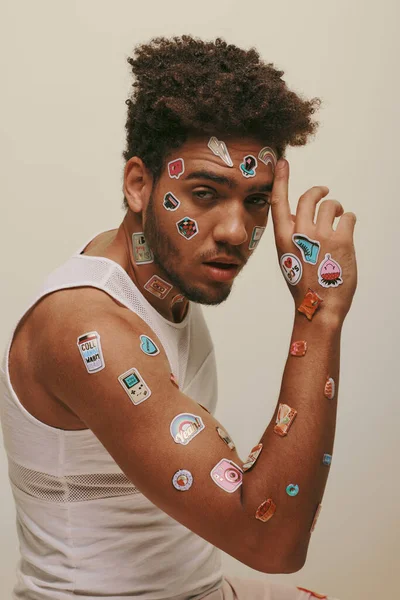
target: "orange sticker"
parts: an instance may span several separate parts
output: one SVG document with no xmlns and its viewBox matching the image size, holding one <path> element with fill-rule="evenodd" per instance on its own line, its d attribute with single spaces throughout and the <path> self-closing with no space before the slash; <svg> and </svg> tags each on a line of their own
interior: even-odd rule
<svg viewBox="0 0 400 600">
<path fill-rule="evenodd" d="M 328 377 L 326 383 L 325 382 L 324 393 L 325 397 L 331 400 L 334 398 L 335 392 L 335 383 L 333 379 L 333 378 Z"/>
<path fill-rule="evenodd" d="M 319 307 L 323 300 L 319 295 L 310 288 L 309 288 L 301 304 L 297 310 L 306 316 L 308 320 L 312 320 L 314 314 Z"/>
<path fill-rule="evenodd" d="M 318 518 L 322 508 L 322 504 L 319 504 L 316 511 L 311 527 L 310 532 L 311 533 L 314 531 Z"/>
<path fill-rule="evenodd" d="M 286 436 L 297 414 L 296 410 L 285 404 L 279 404 L 279 406 L 276 420 L 276 424 L 274 427 L 274 432 L 281 436 L 281 437 Z"/>
<path fill-rule="evenodd" d="M 255 516 L 257 519 L 263 522 L 267 522 L 274 514 L 276 510 L 276 506 L 272 499 L 267 499 L 258 507 Z"/>
<path fill-rule="evenodd" d="M 245 471 L 249 470 L 254 464 L 256 461 L 261 452 L 263 447 L 263 446 L 262 442 L 253 447 L 248 457 L 245 462 L 242 466 L 242 470 Z"/>
<path fill-rule="evenodd" d="M 298 590 L 306 592 L 310 594 L 312 598 L 313 597 L 319 599 L 326 599 L 329 597 L 326 595 L 320 594 L 308 589 L 301 587 L 297 586 L 297 588 Z"/>
<path fill-rule="evenodd" d="M 298 341 L 296 341 L 291 344 L 290 350 L 290 354 L 293 356 L 297 356 L 302 357 L 306 354 L 307 348 L 307 342 L 302 340 Z"/>
</svg>

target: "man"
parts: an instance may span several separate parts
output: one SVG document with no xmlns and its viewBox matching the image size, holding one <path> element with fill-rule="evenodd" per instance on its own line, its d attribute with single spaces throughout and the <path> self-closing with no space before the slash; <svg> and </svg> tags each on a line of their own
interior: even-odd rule
<svg viewBox="0 0 400 600">
<path fill-rule="evenodd" d="M 309 120 L 319 101 L 304 101 L 288 90 L 279 71 L 261 61 L 255 50 L 245 51 L 219 40 L 209 44 L 186 36 L 169 40 L 161 38 L 136 49 L 136 57 L 129 60 L 136 78 L 128 105 L 126 161 L 123 186 L 126 214 L 119 228 L 95 236 L 50 276 L 15 328 L 4 361 L 5 394 L 1 404 L 2 425 L 16 507 L 21 556 L 13 598 L 34 600 L 75 598 L 228 599 L 303 600 L 328 597 L 294 586 L 222 576 L 220 549 L 247 565 L 264 573 L 294 573 L 304 565 L 310 540 L 320 509 L 332 455 L 338 394 L 340 333 L 356 287 L 356 267 L 353 243 L 355 217 L 334 200 L 323 200 L 314 223 L 316 206 L 330 191 L 324 186 L 315 186 L 301 196 L 295 216 L 291 215 L 288 200 L 289 165 L 282 157 L 287 145 L 302 145 L 317 126 Z M 263 435 L 244 462 L 238 455 L 232 438 L 213 416 L 216 403 L 215 352 L 199 305 L 221 304 L 229 296 L 234 280 L 252 255 L 266 227 L 270 206 L 280 266 L 294 300 L 293 332 L 277 407 Z M 341 217 L 335 231 L 332 227 L 335 217 Z"/>
</svg>

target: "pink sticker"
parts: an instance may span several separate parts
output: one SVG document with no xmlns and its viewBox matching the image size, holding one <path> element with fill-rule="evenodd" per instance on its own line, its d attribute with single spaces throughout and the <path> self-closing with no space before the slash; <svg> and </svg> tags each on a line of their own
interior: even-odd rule
<svg viewBox="0 0 400 600">
<path fill-rule="evenodd" d="M 168 163 L 168 169 L 169 177 L 179 179 L 179 178 L 184 172 L 184 161 L 182 158 L 178 158 Z"/>
<path fill-rule="evenodd" d="M 225 459 L 221 459 L 218 464 L 214 467 L 210 473 L 211 477 L 216 484 L 227 492 L 232 493 L 238 489 L 242 483 L 243 476 L 242 471 L 239 466 L 232 461 Z"/>
</svg>

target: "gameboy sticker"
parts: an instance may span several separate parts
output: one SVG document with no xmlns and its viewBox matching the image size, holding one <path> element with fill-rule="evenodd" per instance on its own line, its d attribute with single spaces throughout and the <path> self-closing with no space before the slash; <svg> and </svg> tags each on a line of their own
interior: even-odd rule
<svg viewBox="0 0 400 600">
<path fill-rule="evenodd" d="M 151 391 L 140 375 L 136 368 L 132 368 L 118 377 L 118 380 L 130 399 L 134 405 L 138 405 L 150 397 Z"/>
<path fill-rule="evenodd" d="M 165 298 L 171 290 L 173 286 L 167 282 L 157 275 L 154 275 L 145 283 L 144 288 L 155 296 L 161 299 Z"/>
<path fill-rule="evenodd" d="M 208 146 L 214 154 L 222 159 L 229 167 L 233 167 L 233 162 L 230 156 L 226 146 L 225 142 L 219 140 L 213 135 L 208 142 Z"/>
<path fill-rule="evenodd" d="M 243 176 L 247 178 L 254 177 L 255 177 L 256 173 L 256 169 L 258 165 L 257 160 L 253 155 L 248 155 L 243 158 L 243 163 L 240 164 L 240 168 Z"/>
<path fill-rule="evenodd" d="M 77 338 L 77 344 L 82 358 L 88 373 L 94 373 L 100 371 L 105 367 L 105 363 L 101 347 L 100 336 L 95 330 L 84 334 Z"/>
<path fill-rule="evenodd" d="M 152 252 L 147 243 L 143 232 L 139 232 L 137 233 L 132 233 L 132 243 L 134 259 L 137 264 L 148 264 L 154 262 L 154 257 Z"/>
<path fill-rule="evenodd" d="M 256 248 L 266 228 L 265 227 L 255 226 L 253 230 L 249 246 L 249 249 L 252 250 Z"/>
<path fill-rule="evenodd" d="M 140 347 L 142 351 L 146 354 L 150 356 L 154 356 L 159 354 L 160 352 L 159 348 L 157 346 L 153 340 L 148 336 L 143 334 L 144 335 L 140 335 L 140 343 L 141 341 Z"/>
<path fill-rule="evenodd" d="M 167 192 L 164 197 L 163 205 L 166 210 L 173 211 L 177 210 L 177 209 L 180 205 L 180 201 L 176 198 L 172 192 Z"/>
<path fill-rule="evenodd" d="M 172 178 L 179 179 L 179 177 L 183 174 L 185 169 L 184 166 L 184 161 L 182 158 L 178 158 L 168 163 L 168 169 L 169 177 Z"/>
<path fill-rule="evenodd" d="M 282 272 L 287 282 L 291 285 L 296 285 L 301 279 L 303 270 L 301 261 L 297 257 L 296 255 L 290 253 L 286 253 L 281 256 L 280 260 L 280 264 Z"/>
<path fill-rule="evenodd" d="M 178 231 L 182 236 L 188 240 L 194 237 L 198 232 L 198 226 L 196 221 L 188 217 L 184 217 L 184 218 L 177 222 L 176 224 Z"/>
<path fill-rule="evenodd" d="M 239 466 L 234 463 L 234 462 L 227 459 L 221 459 L 213 469 L 211 470 L 210 475 L 212 479 L 219 487 L 227 492 L 232 493 L 238 489 L 242 485 L 243 475 L 242 471 Z"/>
<path fill-rule="evenodd" d="M 186 445 L 200 433 L 205 427 L 201 417 L 188 413 L 181 413 L 175 416 L 170 425 L 170 433 L 175 443 Z"/>
</svg>

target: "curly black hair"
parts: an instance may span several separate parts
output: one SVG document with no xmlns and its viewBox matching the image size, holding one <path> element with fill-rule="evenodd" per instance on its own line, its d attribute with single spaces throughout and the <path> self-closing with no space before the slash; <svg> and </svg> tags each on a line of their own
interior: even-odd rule
<svg viewBox="0 0 400 600">
<path fill-rule="evenodd" d="M 276 149 L 278 159 L 284 155 L 287 145 L 296 146 L 306 145 L 309 136 L 315 134 L 319 123 L 311 121 L 311 116 L 320 106 L 322 102 L 320 98 L 305 99 L 289 90 L 282 78 L 284 71 L 275 69 L 272 63 L 264 63 L 255 49 L 244 50 L 219 38 L 214 41 L 206 42 L 188 35 L 170 38 L 160 37 L 152 39 L 150 43 L 137 46 L 134 51 L 134 56 L 127 59 L 135 78 L 132 94 L 126 102 L 128 109 L 126 125 L 127 141 L 123 156 L 126 162 L 133 156 L 139 156 L 151 173 L 156 184 L 165 166 L 165 159 L 172 150 L 181 146 L 190 135 L 210 134 L 225 139 L 234 136 L 252 137 Z M 124 197 L 124 208 L 129 207 Z"/>
</svg>

